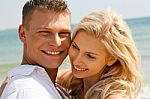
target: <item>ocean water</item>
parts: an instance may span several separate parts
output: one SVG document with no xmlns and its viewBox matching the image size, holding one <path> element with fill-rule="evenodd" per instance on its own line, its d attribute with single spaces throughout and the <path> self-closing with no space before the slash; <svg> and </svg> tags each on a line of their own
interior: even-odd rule
<svg viewBox="0 0 150 99">
<path fill-rule="evenodd" d="M 150 99 L 150 76 L 149 78 L 150 72 L 149 73 L 150 69 L 150 17 L 146 17 L 144 18 L 126 19 L 127 23 L 129 26 L 133 34 L 133 37 L 136 43 L 137 47 L 139 50 L 141 57 L 142 61 L 142 65 L 141 69 L 143 76 L 143 82 L 144 82 L 140 96 L 141 97 L 137 99 Z M 17 29 L 9 29 L 5 30 L 1 30 L 0 33 L 0 85 L 4 79 L 6 75 L 7 71 L 11 69 L 20 63 L 22 58 L 22 44 L 19 39 Z M 68 57 L 63 64 L 62 63 L 61 69 L 68 68 L 69 64 L 69 62 Z M 74 26 L 75 25 L 72 25 L 72 29 Z"/>
<path fill-rule="evenodd" d="M 127 22 L 132 31 L 133 35 L 133 37 L 139 50 L 142 57 L 149 57 L 150 55 L 150 17 L 148 17 L 144 18 L 130 19 L 128 19 Z"/>
<path fill-rule="evenodd" d="M 16 63 L 20 61 L 20 59 L 22 52 L 21 53 L 22 49 L 22 46 L 20 41 L 19 40 L 17 32 L 17 29 L 12 29 L 8 30 L 0 31 L 0 57 L 1 55 L 0 60 L 0 65 L 5 64 L 9 64 Z"/>
</svg>

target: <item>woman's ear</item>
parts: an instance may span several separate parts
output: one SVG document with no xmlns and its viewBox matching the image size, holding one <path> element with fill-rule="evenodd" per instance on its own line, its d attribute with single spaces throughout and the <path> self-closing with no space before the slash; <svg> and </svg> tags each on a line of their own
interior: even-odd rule
<svg viewBox="0 0 150 99">
<path fill-rule="evenodd" d="M 107 60 L 107 65 L 110 66 L 114 64 L 117 60 L 114 56 L 109 56 Z"/>
<path fill-rule="evenodd" d="M 20 40 L 24 43 L 25 43 L 26 39 L 25 32 L 24 31 L 24 27 L 21 25 L 20 24 L 18 31 Z"/>
</svg>

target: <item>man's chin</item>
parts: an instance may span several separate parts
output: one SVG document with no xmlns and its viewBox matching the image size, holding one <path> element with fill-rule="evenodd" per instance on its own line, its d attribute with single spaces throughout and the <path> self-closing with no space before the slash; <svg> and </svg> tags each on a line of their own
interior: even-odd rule
<svg viewBox="0 0 150 99">
<path fill-rule="evenodd" d="M 52 64 L 48 64 L 43 67 L 47 68 L 59 68 L 61 64 L 55 63 L 50 63 Z"/>
</svg>

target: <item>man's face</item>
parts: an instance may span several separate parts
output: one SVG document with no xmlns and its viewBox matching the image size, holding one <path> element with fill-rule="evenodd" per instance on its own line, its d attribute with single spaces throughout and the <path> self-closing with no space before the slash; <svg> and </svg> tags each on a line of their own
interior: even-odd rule
<svg viewBox="0 0 150 99">
<path fill-rule="evenodd" d="M 70 33 L 71 29 L 70 24 L 70 15 L 66 13 L 56 13 L 52 11 L 49 11 L 45 9 L 41 9 L 43 10 L 35 10 L 32 15 L 30 20 L 28 28 L 23 28 L 24 33 L 20 32 L 20 36 L 21 40 L 24 44 L 24 59 L 25 63 L 30 64 L 40 65 L 46 68 L 58 68 L 66 57 L 68 53 L 68 51 L 70 44 Z M 21 32 L 21 29 L 20 30 Z"/>
</svg>

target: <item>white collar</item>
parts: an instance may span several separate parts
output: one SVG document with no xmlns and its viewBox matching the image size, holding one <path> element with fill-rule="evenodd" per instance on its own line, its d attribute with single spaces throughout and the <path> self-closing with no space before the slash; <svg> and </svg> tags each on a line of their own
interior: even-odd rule
<svg viewBox="0 0 150 99">
<path fill-rule="evenodd" d="M 16 75 L 29 75 L 36 69 L 43 71 L 41 72 L 46 72 L 45 69 L 39 66 L 35 65 L 20 65 L 22 66 L 18 66 L 9 72 L 8 73 L 8 77 L 10 77 L 10 78 Z"/>
</svg>

